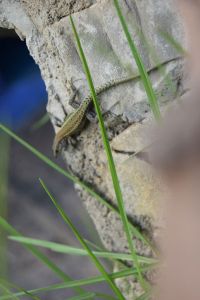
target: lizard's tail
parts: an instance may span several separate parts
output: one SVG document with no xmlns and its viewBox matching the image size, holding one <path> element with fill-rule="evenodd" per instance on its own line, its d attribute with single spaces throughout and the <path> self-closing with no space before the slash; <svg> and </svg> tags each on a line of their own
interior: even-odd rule
<svg viewBox="0 0 200 300">
<path fill-rule="evenodd" d="M 52 146 L 54 157 L 57 157 L 59 150 L 59 145 L 60 141 L 56 135 L 53 142 L 53 148 Z"/>
</svg>

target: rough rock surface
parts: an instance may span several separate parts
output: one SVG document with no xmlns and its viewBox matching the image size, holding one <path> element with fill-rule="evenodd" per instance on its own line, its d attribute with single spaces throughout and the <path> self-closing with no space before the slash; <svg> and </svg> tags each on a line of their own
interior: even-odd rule
<svg viewBox="0 0 200 300">
<path fill-rule="evenodd" d="M 112 79 L 139 73 L 132 56 L 114 7 L 112 0 L 50 0 L 46 1 L 38 0 L 0 0 L 0 26 L 8 28 L 14 28 L 21 38 L 25 40 L 31 54 L 40 68 L 48 92 L 49 100 L 47 109 L 55 126 L 55 118 L 64 120 L 65 116 L 62 104 L 69 114 L 73 109 L 68 102 L 72 93 L 71 80 L 79 91 L 78 102 L 89 93 L 88 87 L 75 42 L 69 20 L 69 13 L 73 15 L 96 87 Z M 148 143 L 140 135 L 142 128 L 149 127 L 150 111 L 146 94 L 140 80 L 135 81 L 118 86 L 107 91 L 101 95 L 100 100 L 110 138 L 124 196 L 126 210 L 131 219 L 152 236 L 157 225 L 157 186 L 151 169 L 145 162 L 133 157 L 129 157 L 128 153 L 137 151 Z M 149 73 L 160 104 L 163 108 L 167 103 L 179 97 L 183 92 L 183 62 L 173 46 L 163 38 L 161 32 L 167 32 L 183 45 L 184 37 L 182 26 L 174 4 L 172 0 L 121 0 L 120 4 L 128 22 L 129 28 L 147 69 L 155 69 Z M 104 195 L 111 203 L 116 204 L 115 198 L 99 131 L 98 124 L 89 123 L 76 139 L 76 145 L 67 145 L 63 151 L 63 156 L 70 171 L 92 186 L 97 191 Z M 95 224 L 101 238 L 108 250 L 127 252 L 127 242 L 118 216 L 85 192 L 79 189 L 80 194 Z M 142 254 L 149 254 L 149 250 L 138 242 L 138 251 Z M 163 64 L 163 68 L 154 68 L 159 64 Z M 126 295 L 132 299 L 131 292 Z"/>
</svg>

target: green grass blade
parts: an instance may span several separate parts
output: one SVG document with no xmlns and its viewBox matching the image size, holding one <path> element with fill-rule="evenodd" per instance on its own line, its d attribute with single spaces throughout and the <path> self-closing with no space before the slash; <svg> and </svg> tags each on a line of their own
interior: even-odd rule
<svg viewBox="0 0 200 300">
<path fill-rule="evenodd" d="M 159 120 L 161 115 L 160 116 L 160 111 L 158 103 L 156 97 L 155 93 L 154 93 L 152 85 L 146 70 L 136 46 L 132 38 L 127 25 L 124 17 L 120 8 L 118 0 L 113 0 L 114 2 L 115 7 L 123 29 L 128 42 L 130 48 L 138 68 L 147 96 L 148 97 L 150 106 L 156 120 Z"/>
<path fill-rule="evenodd" d="M 35 131 L 41 128 L 48 123 L 50 119 L 48 113 L 45 113 L 42 117 L 31 126 L 31 130 Z"/>
<path fill-rule="evenodd" d="M 0 134 L 0 216 L 4 218 L 8 217 L 7 216 L 7 205 L 8 187 L 9 159 L 10 141 L 10 137 L 4 133 L 2 131 Z M 0 276 L 6 277 L 7 275 L 7 248 L 6 237 L 4 233 L 0 229 Z"/>
<path fill-rule="evenodd" d="M 100 293 L 96 293 L 96 295 L 99 299 L 112 300 L 118 300 L 114 297 L 106 294 Z"/>
<path fill-rule="evenodd" d="M 2 290 L 4 292 L 4 296 L 5 295 L 11 296 L 11 299 L 15 300 L 19 300 L 19 298 L 18 297 L 13 295 L 13 294 L 4 284 L 0 283 L 0 295 Z"/>
<path fill-rule="evenodd" d="M 78 179 L 77 177 L 72 175 L 62 168 L 55 163 L 42 153 L 36 149 L 31 145 L 22 139 L 8 128 L 2 124 L 0 122 L 0 129 L 6 133 L 16 141 L 28 150 L 39 159 L 49 166 L 49 167 L 53 169 L 67 178 L 80 186 L 91 195 L 96 198 L 97 201 L 104 205 L 111 210 L 120 215 L 118 210 L 99 195 L 83 182 Z M 155 252 L 154 248 L 148 240 L 148 239 L 144 237 L 136 227 L 130 222 L 131 229 L 135 237 L 136 237 L 142 241 L 148 246 Z"/>
<path fill-rule="evenodd" d="M 135 25 L 135 26 L 137 29 L 137 33 L 141 41 L 144 45 L 145 47 L 148 51 L 151 59 L 156 65 L 158 69 L 158 71 L 162 77 L 164 82 L 168 85 L 170 90 L 171 90 L 174 94 L 177 89 L 177 84 L 170 76 L 170 75 L 165 73 L 165 66 L 164 68 L 165 63 L 160 61 L 160 58 L 156 51 L 154 46 L 149 42 L 143 32 L 139 26 Z M 177 60 L 181 58 L 182 58 L 182 53 L 180 53 L 180 55 L 173 60 Z"/>
<path fill-rule="evenodd" d="M 85 240 L 85 241 L 91 249 L 96 251 L 103 252 L 107 252 L 107 250 L 102 244 L 101 246 L 97 245 L 90 241 L 86 239 Z M 122 268 L 126 267 L 126 261 L 113 259 L 110 258 L 110 261 L 114 263 L 117 262 L 120 267 L 121 265 L 121 269 L 124 269 Z"/>
<path fill-rule="evenodd" d="M 101 248 L 98 244 L 97 246 L 96 243 L 89 241 L 91 240 L 84 239 L 85 241 L 91 249 L 99 251 L 106 251 L 106 249 L 102 244 Z"/>
<path fill-rule="evenodd" d="M 141 295 L 134 300 L 150 300 L 151 298 L 150 299 L 151 294 L 150 290 L 149 292 L 147 292 Z"/>
<path fill-rule="evenodd" d="M 91 292 L 87 292 L 89 293 L 85 293 L 84 295 L 74 296 L 67 299 L 69 300 L 78 300 L 93 299 L 96 295 L 96 294 Z"/>
<path fill-rule="evenodd" d="M 145 288 L 146 285 L 140 270 L 140 267 L 138 262 L 136 253 L 132 238 L 131 231 L 129 225 L 128 219 L 126 214 L 124 204 L 121 190 L 118 177 L 116 170 L 114 161 L 108 138 L 100 108 L 95 90 L 92 78 L 87 62 L 84 52 L 82 48 L 81 44 L 75 25 L 71 16 L 70 15 L 70 19 L 73 31 L 77 44 L 81 61 L 85 72 L 93 100 L 95 108 L 98 118 L 103 142 L 107 157 L 110 171 L 112 179 L 119 210 L 121 219 L 123 224 L 131 254 L 132 254 L 133 258 L 138 274 L 138 279 L 141 285 Z"/>
<path fill-rule="evenodd" d="M 66 281 L 66 282 L 71 280 L 71 278 L 64 272 L 53 262 L 44 254 L 32 245 L 24 245 L 26 249 L 30 251 L 34 256 L 44 264 L 60 278 L 64 281 Z M 7 221 L 0 217 L 0 227 L 1 227 L 7 232 L 11 235 L 12 235 L 16 237 L 23 238 L 23 236 L 10 225 Z M 84 293 L 85 291 L 81 289 L 77 288 L 76 290 L 75 288 L 75 292 L 80 293 Z"/>
<path fill-rule="evenodd" d="M 71 288 L 94 284 L 98 283 L 103 282 L 105 281 L 105 277 L 103 275 L 100 275 L 96 276 L 84 279 L 74 280 L 73 281 L 59 284 L 56 284 L 36 289 L 29 290 L 30 293 L 35 294 L 42 292 L 48 292 L 62 289 L 66 289 Z M 128 277 L 136 274 L 138 272 L 133 268 L 129 269 L 127 269 L 117 272 L 109 274 L 109 275 L 113 280 L 115 279 Z M 13 299 L 8 296 L 2 296 L 1 295 L 0 300 Z M 13 294 L 16 296 L 23 296 L 26 294 L 23 292 Z M 143 267 L 143 272 L 149 271 L 150 267 L 145 267 L 144 269 Z"/>
<path fill-rule="evenodd" d="M 8 295 L 13 298 L 10 299 L 17 299 L 15 298 L 19 299 L 18 298 L 14 292 L 12 292 L 7 288 L 5 287 L 10 286 L 8 287 L 13 288 L 23 293 L 30 298 L 34 300 L 40 300 L 42 299 L 35 295 L 34 295 L 29 291 L 27 291 L 24 289 L 3 279 L 4 278 L 0 278 L 0 284 L 1 282 L 0 286 L 4 287 L 4 288 L 6 291 L 7 295 Z"/>
<path fill-rule="evenodd" d="M 46 248 L 59 253 L 74 255 L 83 256 L 88 256 L 88 252 L 84 249 L 79 248 L 66 245 L 58 243 L 51 242 L 44 240 L 36 239 L 25 237 L 23 237 L 9 236 L 9 239 L 23 244 L 42 247 Z M 94 255 L 98 257 L 112 259 L 119 260 L 132 261 L 132 255 L 123 253 L 110 252 L 104 251 L 92 251 Z M 156 263 L 156 260 L 151 258 L 141 256 L 137 256 L 139 262 L 145 264 L 149 264 Z"/>
<path fill-rule="evenodd" d="M 92 293 L 88 293 L 88 295 L 84 295 L 87 297 L 85 299 L 83 295 L 81 299 L 81 296 L 77 296 L 67 299 L 70 300 L 78 300 L 87 299 L 91 299 L 92 294 L 93 295 L 97 297 L 99 298 L 97 299 L 102 299 L 113 300 L 117 300 L 117 299 L 109 295 L 104 294 L 100 293 L 95 293 L 97 294 Z"/>
<path fill-rule="evenodd" d="M 119 299 L 125 300 L 125 299 L 122 294 L 109 275 L 106 271 L 103 266 L 92 252 L 87 244 L 81 236 L 76 228 L 73 224 L 70 219 L 65 213 L 63 209 L 61 207 L 57 202 L 56 200 L 51 194 L 42 180 L 40 178 L 40 182 L 43 188 L 47 194 L 58 211 L 60 215 L 66 224 L 70 227 L 77 239 L 80 243 L 85 249 L 88 253 L 91 259 L 97 268 L 102 274 L 109 285 L 113 291 Z"/>
<path fill-rule="evenodd" d="M 184 56 L 188 56 L 188 54 L 187 50 L 184 49 L 180 43 L 176 40 L 175 39 L 172 35 L 165 31 L 159 29 L 158 31 L 161 36 L 170 44 L 172 45 L 177 52 Z"/>
</svg>

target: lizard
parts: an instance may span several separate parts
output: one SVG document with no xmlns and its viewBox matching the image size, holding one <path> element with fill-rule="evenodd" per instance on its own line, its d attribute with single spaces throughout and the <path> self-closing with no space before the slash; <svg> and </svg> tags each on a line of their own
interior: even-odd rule
<svg viewBox="0 0 200 300">
<path fill-rule="evenodd" d="M 73 112 L 68 115 L 67 116 L 61 127 L 56 134 L 54 139 L 53 146 L 53 150 L 54 156 L 58 156 L 57 155 L 59 151 L 59 146 L 62 140 L 66 138 L 68 138 L 80 132 L 84 126 L 86 120 L 86 116 L 93 99 L 91 93 L 84 98 L 79 107 L 74 110 Z M 135 75 L 129 76 L 123 78 L 110 80 L 96 89 L 95 90 L 97 95 L 98 95 L 111 88 L 116 86 L 120 84 L 127 83 L 127 82 L 139 79 L 142 76 L 139 74 Z M 176 57 L 168 60 L 161 65 L 158 65 L 151 68 L 147 70 L 147 73 L 149 73 L 168 63 L 177 59 L 180 59 L 180 57 Z"/>
</svg>

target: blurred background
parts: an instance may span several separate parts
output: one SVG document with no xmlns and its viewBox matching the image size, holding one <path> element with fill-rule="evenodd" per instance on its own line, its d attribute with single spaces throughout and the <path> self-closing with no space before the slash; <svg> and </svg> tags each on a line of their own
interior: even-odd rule
<svg viewBox="0 0 200 300">
<path fill-rule="evenodd" d="M 26 236 L 43 239 L 75 246 L 79 246 L 69 228 L 65 226 L 39 184 L 38 178 L 41 177 L 54 194 L 83 236 L 89 240 L 101 245 L 95 228 L 81 202 L 74 191 L 73 184 L 40 161 L 24 148 L 0 132 L 0 215 L 7 219 L 9 223 Z M 21 137 L 53 160 L 52 143 L 54 135 L 53 127 L 45 114 L 45 109 L 47 102 L 47 94 L 38 67 L 30 56 L 25 43 L 11 30 L 0 29 L 0 122 L 10 127 Z M 8 241 L 4 233 L 0 228 L 0 276 L 26 289 L 38 288 L 55 283 L 61 282 L 61 280 L 20 245 L 14 242 Z M 75 256 L 60 255 L 43 249 L 46 254 L 64 271 L 74 279 L 83 278 L 99 274 L 88 259 Z M 42 299 L 66 299 L 73 295 L 73 291 L 65 290 L 42 294 Z M 88 288 L 88 290 L 95 290 L 99 289 L 108 292 L 107 286 L 103 284 L 96 287 Z M 55 161 L 65 168 L 61 160 Z"/>
</svg>

